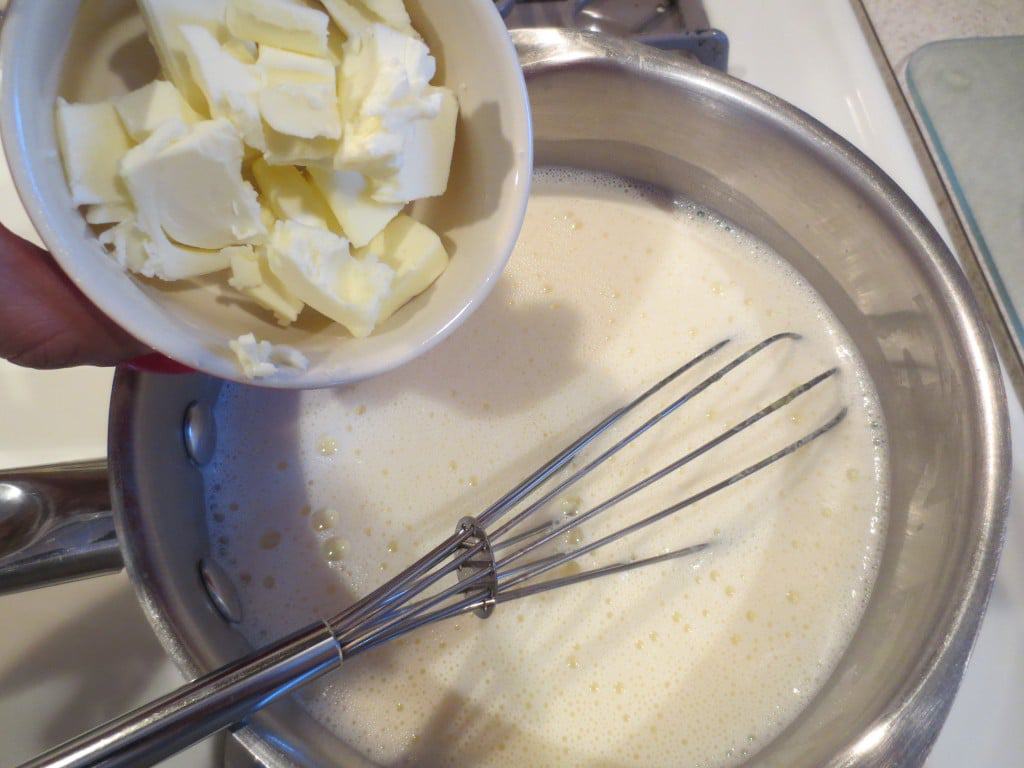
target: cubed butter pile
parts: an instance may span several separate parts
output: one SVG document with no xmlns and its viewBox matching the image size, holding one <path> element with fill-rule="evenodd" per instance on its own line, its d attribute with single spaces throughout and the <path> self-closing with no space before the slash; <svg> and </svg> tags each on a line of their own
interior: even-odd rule
<svg viewBox="0 0 1024 768">
<path fill-rule="evenodd" d="M 307 306 L 345 327 L 354 337 L 363 337 L 413 297 L 425 290 L 446 268 L 449 257 L 435 232 L 401 212 L 410 201 L 442 194 L 447 187 L 459 106 L 451 90 L 430 84 L 437 66 L 400 0 L 138 0 L 166 78 L 111 101 L 84 105 L 58 100 L 55 120 L 73 202 L 100 231 L 99 239 L 123 268 L 152 279 L 176 281 L 223 271 L 227 283 L 287 327 Z M 279 350 L 247 334 L 229 344 L 248 377 L 274 374 L 277 363 L 304 368 L 305 358 L 293 350 Z"/>
</svg>

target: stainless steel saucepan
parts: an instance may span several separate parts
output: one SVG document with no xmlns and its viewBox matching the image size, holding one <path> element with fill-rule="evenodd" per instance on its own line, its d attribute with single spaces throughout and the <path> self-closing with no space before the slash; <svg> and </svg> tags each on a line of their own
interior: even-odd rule
<svg viewBox="0 0 1024 768">
<path fill-rule="evenodd" d="M 994 352 L 964 278 L 940 238 L 906 196 L 869 160 L 809 116 L 752 86 L 654 50 L 601 36 L 542 29 L 515 32 L 529 87 L 535 123 L 536 161 L 612 172 L 654 184 L 714 209 L 782 253 L 816 288 L 858 344 L 879 391 L 891 439 L 891 516 L 881 571 L 861 626 L 831 679 L 801 717 L 750 762 L 792 766 L 910 766 L 922 763 L 952 703 L 991 588 L 1003 533 L 1010 456 L 1005 401 Z M 0 561 L 0 577 L 6 589 L 116 566 L 113 531 L 145 612 L 165 646 L 184 673 L 194 677 L 251 650 L 233 625 L 238 607 L 231 583 L 213 563 L 204 507 L 204 466 L 219 448 L 211 412 L 223 384 L 202 376 L 167 377 L 122 371 L 116 377 L 111 406 L 108 466 L 112 515 L 106 510 L 97 467 L 8 474 L 0 479 L 0 531 L 7 554 Z M 250 755 L 264 766 L 360 765 L 362 760 L 290 700 L 281 700 L 234 734 Z M 273 394 L 283 424 L 302 403 L 302 394 Z M 264 479 L 250 476 L 232 482 L 260 483 Z"/>
</svg>

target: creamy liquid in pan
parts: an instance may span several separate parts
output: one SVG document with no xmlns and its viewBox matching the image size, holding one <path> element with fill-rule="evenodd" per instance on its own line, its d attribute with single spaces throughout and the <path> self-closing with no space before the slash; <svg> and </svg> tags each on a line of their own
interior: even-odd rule
<svg viewBox="0 0 1024 768">
<path fill-rule="evenodd" d="M 776 466 L 581 563 L 586 568 L 708 541 L 713 545 L 697 556 L 500 607 L 485 622 L 471 615 L 420 631 L 352 661 L 299 697 L 314 716 L 372 762 L 384 765 L 733 765 L 755 753 L 794 719 L 826 680 L 855 630 L 875 575 L 885 525 L 886 444 L 875 393 L 846 334 L 813 292 L 776 254 L 706 212 L 616 179 L 554 170 L 539 173 L 521 238 L 504 277 L 484 306 L 438 349 L 388 375 L 340 390 L 293 394 L 226 386 L 217 410 L 220 440 L 208 487 L 211 537 L 245 604 L 242 632 L 255 643 L 266 642 L 321 615 L 327 616 L 394 575 L 422 551 L 451 532 L 460 516 L 476 513 L 577 434 L 674 368 L 727 336 L 731 344 L 658 401 L 663 403 L 760 339 L 781 330 L 798 331 L 803 340 L 778 344 L 706 392 L 546 512 L 548 518 L 583 509 L 674 459 L 819 372 L 838 365 L 842 373 L 766 421 L 581 530 L 584 542 L 679 500 L 810 431 L 846 405 L 850 414 L 839 428 Z"/>
</svg>

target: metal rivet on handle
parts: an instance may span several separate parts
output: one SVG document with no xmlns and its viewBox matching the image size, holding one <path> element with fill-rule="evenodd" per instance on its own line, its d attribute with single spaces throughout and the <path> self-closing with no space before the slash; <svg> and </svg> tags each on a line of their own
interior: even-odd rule
<svg viewBox="0 0 1024 768">
<path fill-rule="evenodd" d="M 218 612 L 228 623 L 238 623 L 242 620 L 243 612 L 241 603 L 234 585 L 222 568 L 209 558 L 204 558 L 199 563 L 199 572 L 205 589 L 211 601 Z"/>
<path fill-rule="evenodd" d="M 208 406 L 197 401 L 191 403 L 186 409 L 183 426 L 184 443 L 187 455 L 197 466 L 204 466 L 213 458 L 216 442 L 216 427 L 212 412 Z"/>
</svg>

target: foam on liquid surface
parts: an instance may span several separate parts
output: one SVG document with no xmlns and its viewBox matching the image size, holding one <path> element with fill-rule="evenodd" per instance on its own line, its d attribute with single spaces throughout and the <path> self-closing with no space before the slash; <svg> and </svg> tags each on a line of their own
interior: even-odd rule
<svg viewBox="0 0 1024 768">
<path fill-rule="evenodd" d="M 580 563 L 583 569 L 708 541 L 713 544 L 698 556 L 499 607 L 486 622 L 470 615 L 429 627 L 355 660 L 299 697 L 313 715 L 373 763 L 429 765 L 733 765 L 753 754 L 791 722 L 824 683 L 856 628 L 875 575 L 885 516 L 885 440 L 875 394 L 845 333 L 812 291 L 776 254 L 706 212 L 616 179 L 553 169 L 538 173 L 523 233 L 507 271 L 485 306 L 435 351 L 386 376 L 335 391 L 286 394 L 227 385 L 216 410 L 221 439 L 208 488 L 211 533 L 220 561 L 236 580 L 245 608 L 244 635 L 263 643 L 320 616 L 330 615 L 392 576 L 452 530 L 460 516 L 477 513 L 572 438 L 677 366 L 727 336 L 730 345 L 657 401 L 664 405 L 719 365 L 773 332 L 792 330 L 805 338 L 780 343 L 702 395 L 545 511 L 547 519 L 584 509 L 678 457 L 820 371 L 839 365 L 841 375 L 581 531 L 586 542 L 687 496 L 811 431 L 846 404 L 850 415 L 837 429 L 783 462 Z M 264 479 L 248 487 L 239 481 L 255 473 Z"/>
</svg>

